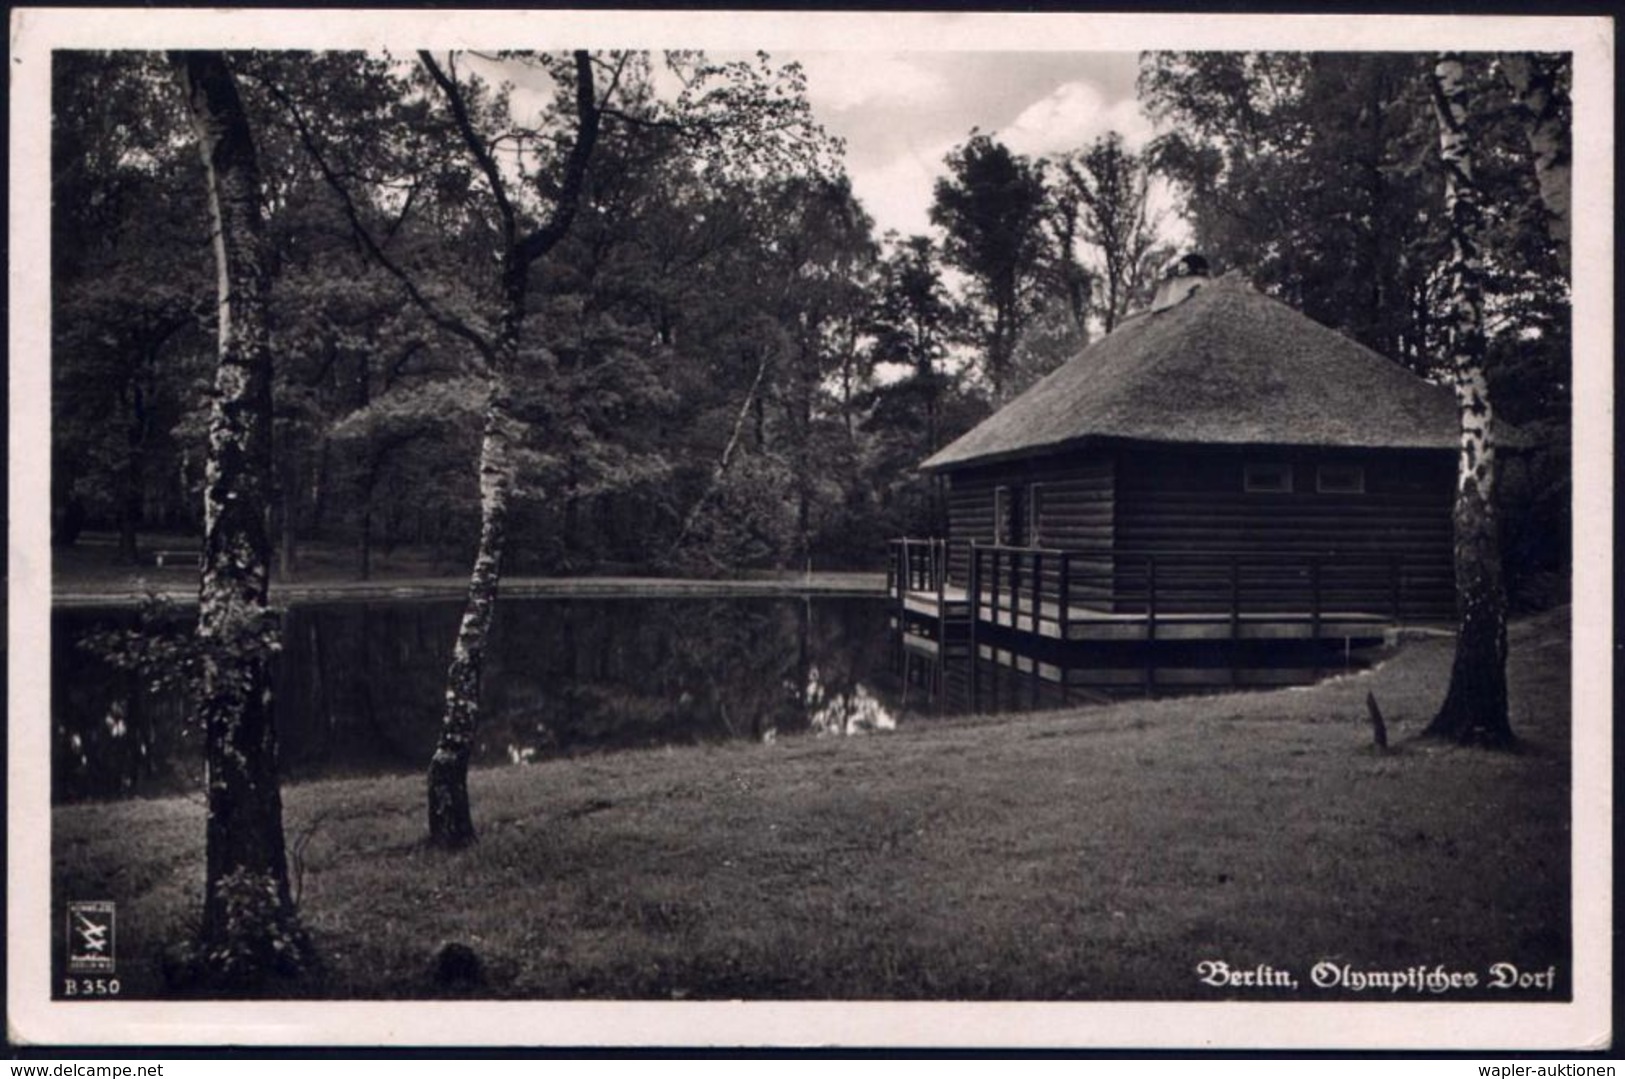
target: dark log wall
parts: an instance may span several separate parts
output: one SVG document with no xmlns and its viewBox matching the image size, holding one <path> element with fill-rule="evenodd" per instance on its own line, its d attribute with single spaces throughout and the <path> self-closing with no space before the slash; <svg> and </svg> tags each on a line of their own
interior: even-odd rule
<svg viewBox="0 0 1625 1079">
<path fill-rule="evenodd" d="M 994 508 L 996 484 L 984 473 L 956 473 L 949 478 L 948 502 L 949 582 L 962 586 L 968 582 L 968 543 L 991 544 L 995 542 Z"/>
<path fill-rule="evenodd" d="M 1098 558 L 1073 558 L 1070 562 L 1071 583 L 1068 596 L 1075 602 L 1098 602 L 1108 597 L 1112 586 L 1112 560 L 1106 553 L 1113 542 L 1116 461 L 1108 452 L 1077 455 L 1048 467 L 1038 480 L 1037 545 L 1075 551 L 1102 552 Z M 1049 583 L 1046 591 L 1059 592 L 1058 581 Z M 1059 565 L 1045 577 L 1058 575 Z"/>
<path fill-rule="evenodd" d="M 966 540 L 988 545 L 996 542 L 995 517 L 996 489 L 1002 485 L 1024 490 L 1023 499 L 1036 499 L 1035 534 L 1026 536 L 1029 546 L 1105 551 L 1113 541 L 1114 456 L 1108 451 L 1095 451 L 1058 458 L 1011 462 L 957 472 L 950 477 L 949 526 L 951 580 L 963 584 L 968 576 Z M 1075 579 L 1098 571 L 1104 589 L 1111 561 L 1104 557 L 1095 563 L 1073 562 Z"/>
<path fill-rule="evenodd" d="M 1372 556 L 1403 561 L 1405 597 L 1411 617 L 1449 617 L 1453 612 L 1451 511 L 1454 477 L 1453 454 L 1399 451 L 1206 449 L 1199 451 L 1123 450 L 1117 475 L 1116 549 L 1125 552 L 1149 552 L 1165 556 L 1218 554 L 1308 556 Z M 1247 464 L 1288 464 L 1292 469 L 1291 493 L 1250 493 L 1243 488 Z M 1317 491 L 1317 469 L 1323 465 L 1360 467 L 1364 475 L 1364 493 L 1331 494 Z"/>
<path fill-rule="evenodd" d="M 1192 609 L 1224 605 L 1232 555 L 1242 558 L 1248 609 L 1271 610 L 1270 584 L 1280 582 L 1279 609 L 1303 609 L 1311 558 L 1321 560 L 1323 610 L 1389 610 L 1392 605 L 1391 572 L 1398 558 L 1404 618 L 1451 618 L 1454 607 L 1451 511 L 1455 464 L 1452 452 L 1205 448 L 1171 449 L 1127 445 L 1042 459 L 1008 462 L 961 470 L 949 476 L 950 579 L 961 586 L 968 580 L 968 542 L 995 544 L 996 488 L 1020 488 L 1024 499 L 1036 498 L 1035 534 L 1026 536 L 1027 546 L 1101 552 L 1099 560 L 1073 559 L 1070 595 L 1075 602 L 1101 601 L 1116 590 L 1120 610 L 1140 609 L 1144 604 L 1124 597 L 1144 593 L 1146 553 L 1158 559 L 1159 600 L 1168 610 L 1179 609 L 1179 574 L 1207 597 Z M 1288 466 L 1293 480 L 1290 493 L 1247 492 L 1243 480 L 1248 464 Z M 1362 469 L 1365 490 L 1358 493 L 1323 493 L 1316 476 L 1321 465 Z M 1058 593 L 1057 566 L 1045 563 L 1046 593 Z M 1190 569 L 1192 559 L 1205 560 L 1208 568 Z"/>
</svg>

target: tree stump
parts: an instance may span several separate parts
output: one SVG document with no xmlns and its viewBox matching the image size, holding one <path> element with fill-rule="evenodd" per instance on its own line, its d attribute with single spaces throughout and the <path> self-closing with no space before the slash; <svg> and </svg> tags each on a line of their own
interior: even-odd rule
<svg viewBox="0 0 1625 1079">
<path fill-rule="evenodd" d="M 1368 691 L 1366 705 L 1372 728 L 1373 744 L 1379 752 L 1386 752 L 1388 747 L 1386 725 L 1382 714 L 1373 693 Z"/>
</svg>

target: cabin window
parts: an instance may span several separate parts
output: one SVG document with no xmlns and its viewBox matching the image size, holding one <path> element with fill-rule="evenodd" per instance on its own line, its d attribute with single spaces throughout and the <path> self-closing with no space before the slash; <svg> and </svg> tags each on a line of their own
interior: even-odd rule
<svg viewBox="0 0 1625 1079">
<path fill-rule="evenodd" d="M 1026 539 L 1032 546 L 1042 546 L 1042 541 L 1040 532 L 1042 485 L 1034 483 L 1028 487 L 1027 505 L 1028 517 L 1026 531 Z"/>
<path fill-rule="evenodd" d="M 1340 465 L 1322 465 L 1317 468 L 1317 492 L 1324 494 L 1363 494 L 1365 490 L 1365 476 L 1363 467 Z"/>
<path fill-rule="evenodd" d="M 1244 491 L 1248 493 L 1291 493 L 1293 489 L 1293 474 L 1291 465 L 1282 463 L 1270 463 L 1266 464 L 1248 464 L 1244 466 Z"/>
</svg>

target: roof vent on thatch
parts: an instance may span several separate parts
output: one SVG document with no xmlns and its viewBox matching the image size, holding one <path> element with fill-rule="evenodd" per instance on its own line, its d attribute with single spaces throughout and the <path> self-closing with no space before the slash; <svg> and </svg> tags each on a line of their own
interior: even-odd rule
<svg viewBox="0 0 1625 1079">
<path fill-rule="evenodd" d="M 1209 264 L 1205 257 L 1196 253 L 1188 253 L 1173 261 L 1168 267 L 1158 285 L 1150 306 L 1149 311 L 1156 312 L 1171 307 L 1186 299 L 1206 283 L 1209 277 Z"/>
</svg>

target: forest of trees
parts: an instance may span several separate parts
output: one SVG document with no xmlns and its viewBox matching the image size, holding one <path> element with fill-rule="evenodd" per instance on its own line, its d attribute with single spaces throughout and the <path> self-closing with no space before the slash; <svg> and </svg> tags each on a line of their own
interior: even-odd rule
<svg viewBox="0 0 1625 1079">
<path fill-rule="evenodd" d="M 1440 372 L 1444 330 L 1438 319 L 1449 246 L 1422 58 L 1401 54 L 1146 54 L 1140 95 L 1167 132 L 1138 154 L 1114 134 L 1048 159 L 1030 159 L 976 130 L 942 162 L 927 236 L 879 236 L 842 172 L 840 146 L 817 127 L 796 67 L 685 56 L 592 55 L 602 109 L 568 224 L 527 260 L 521 300 L 507 299 L 493 250 L 546 224 L 578 122 L 570 57 L 384 59 L 355 53 L 236 55 L 244 103 L 261 146 L 270 265 L 276 420 L 273 533 L 280 575 L 298 577 L 301 546 L 316 541 L 346 549 L 356 577 L 373 574 L 379 552 L 416 546 L 449 568 L 470 563 L 480 536 L 479 457 L 489 358 L 505 317 L 536 320 L 503 382 L 515 425 L 506 565 L 509 572 L 723 572 L 766 567 L 873 567 L 886 537 L 932 530 L 935 502 L 912 466 L 1134 310 L 1169 256 L 1148 196 L 1153 181 L 1167 182 L 1199 251 L 1319 320 L 1428 375 Z M 160 56 L 63 52 L 55 60 L 53 155 L 53 541 L 69 545 L 85 529 L 113 532 L 132 562 L 139 532 L 198 532 L 212 317 L 207 223 L 182 110 Z M 1497 394 L 1540 449 L 1516 463 L 1505 491 L 1516 591 L 1561 569 L 1567 548 L 1567 279 L 1541 222 L 1531 154 L 1507 80 L 1482 63 L 1470 88 L 1488 214 L 1488 349 Z M 559 97 L 542 116 L 513 115 L 502 66 L 513 76 L 553 75 Z M 656 97 L 656 68 L 670 64 L 687 83 L 681 102 Z"/>
<path fill-rule="evenodd" d="M 812 120 L 798 69 L 768 60 L 708 64 L 702 56 L 593 55 L 595 132 L 570 193 L 560 191 L 578 123 L 570 58 L 504 57 L 511 74 L 553 75 L 559 98 L 543 116 L 514 116 L 494 62 L 452 57 L 406 63 L 355 54 L 245 54 L 232 58 L 264 173 L 275 384 L 273 528 L 279 574 L 297 577 L 302 546 L 317 540 L 353 551 L 353 574 L 369 577 L 380 553 L 413 544 L 449 566 L 470 562 L 482 528 L 475 469 L 494 371 L 500 372 L 513 472 L 505 561 L 510 572 L 656 571 L 713 574 L 746 568 L 874 566 L 886 537 L 932 528 L 933 498 L 911 467 L 1113 322 L 1155 257 L 1143 226 L 1119 252 L 1115 218 L 1145 219 L 1146 165 L 1114 139 L 1054 162 L 1027 159 L 978 131 L 949 157 L 935 195 L 936 236 L 879 236 L 841 169 L 840 146 Z M 198 532 L 212 318 L 207 222 L 181 107 L 160 56 L 62 52 L 54 68 L 54 543 L 71 545 L 86 529 L 116 533 L 123 558 L 135 562 L 141 532 Z M 682 101 L 656 99 L 654 68 L 667 63 L 687 82 Z"/>
</svg>

